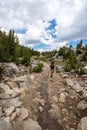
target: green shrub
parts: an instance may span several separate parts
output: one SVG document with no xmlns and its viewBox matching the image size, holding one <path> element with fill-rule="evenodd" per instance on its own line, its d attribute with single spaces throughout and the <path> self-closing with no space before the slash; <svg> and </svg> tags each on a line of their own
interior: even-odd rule
<svg viewBox="0 0 87 130">
<path fill-rule="evenodd" d="M 65 64 L 64 70 L 67 71 L 76 70 L 74 69 L 79 69 L 81 67 L 81 63 L 79 61 L 76 57 L 75 55 L 71 55 L 67 60 Z"/>
<path fill-rule="evenodd" d="M 22 64 L 26 66 L 28 66 L 30 63 L 30 59 L 26 57 L 24 57 L 21 63 Z"/>
<path fill-rule="evenodd" d="M 38 73 L 42 72 L 43 64 L 44 63 L 38 63 L 38 65 L 34 67 L 31 71 L 37 73 Z"/>
<path fill-rule="evenodd" d="M 0 66 L 0 74 L 3 72 L 4 68 L 5 67 Z"/>
<path fill-rule="evenodd" d="M 72 70 L 72 68 L 71 64 L 70 64 L 67 62 L 66 61 L 64 68 L 65 71 L 68 72 Z"/>
</svg>

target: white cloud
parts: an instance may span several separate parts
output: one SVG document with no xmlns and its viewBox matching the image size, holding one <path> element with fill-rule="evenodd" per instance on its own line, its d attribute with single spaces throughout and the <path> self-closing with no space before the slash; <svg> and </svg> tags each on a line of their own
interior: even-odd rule
<svg viewBox="0 0 87 130">
<path fill-rule="evenodd" d="M 5 0 L 0 2 L 0 27 L 5 30 L 14 29 L 20 30 L 27 29 L 26 33 L 24 34 L 17 34 L 19 38 L 20 44 L 25 45 L 29 47 L 33 47 L 39 44 L 43 43 L 47 45 L 49 45 L 49 49 L 54 49 L 58 48 L 63 45 L 64 45 L 70 40 L 75 40 L 85 38 L 87 38 L 87 15 L 86 11 L 87 7 L 87 1 L 85 0 L 18 0 Z M 56 28 L 56 32 L 55 32 L 57 37 L 56 40 L 47 32 L 46 28 L 50 25 L 49 21 L 53 20 L 51 19 L 55 19 L 57 24 Z"/>
</svg>

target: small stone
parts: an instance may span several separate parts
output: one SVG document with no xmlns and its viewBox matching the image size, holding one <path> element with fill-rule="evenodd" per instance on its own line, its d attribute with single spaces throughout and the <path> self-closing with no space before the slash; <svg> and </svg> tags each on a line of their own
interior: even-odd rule
<svg viewBox="0 0 87 130">
<path fill-rule="evenodd" d="M 0 107 L 0 118 L 2 114 L 2 107 Z"/>
<path fill-rule="evenodd" d="M 11 98 L 15 98 L 15 97 L 19 96 L 19 92 L 18 92 L 14 90 L 12 96 L 11 94 Z"/>
<path fill-rule="evenodd" d="M 6 99 L 10 98 L 10 95 L 5 93 L 1 93 L 0 95 L 0 99 Z"/>
<path fill-rule="evenodd" d="M 59 102 L 64 103 L 66 98 L 65 94 L 63 93 L 61 93 L 59 98 Z"/>
<path fill-rule="evenodd" d="M 72 87 L 73 85 L 74 87 L 74 81 L 73 83 L 72 79 L 68 79 L 68 77 L 65 81 L 67 85 Z"/>
<path fill-rule="evenodd" d="M 11 89 L 16 88 L 19 86 L 14 82 L 10 82 L 12 81 L 6 83 L 10 86 Z"/>
<path fill-rule="evenodd" d="M 25 87 L 24 88 L 20 88 L 20 94 L 22 98 L 26 96 L 26 92 L 29 90 Z"/>
<path fill-rule="evenodd" d="M 65 118 L 62 119 L 64 120 L 62 121 L 67 122 L 67 119 Z"/>
<path fill-rule="evenodd" d="M 12 126 L 9 120 L 2 120 L 4 121 L 0 121 L 0 130 L 12 130 Z"/>
<path fill-rule="evenodd" d="M 43 111 L 43 107 L 40 106 L 39 109 L 40 113 L 41 112 Z"/>
<path fill-rule="evenodd" d="M 78 125 L 77 130 L 87 130 L 87 117 L 83 117 L 83 119 L 82 117 Z"/>
<path fill-rule="evenodd" d="M 10 88 L 8 85 L 4 85 L 3 87 L 2 85 L 2 89 L 5 91 L 3 92 L 6 92 L 11 89 Z"/>
<path fill-rule="evenodd" d="M 15 107 L 13 106 L 11 106 L 5 110 L 5 112 L 6 116 L 10 116 L 15 109 Z"/>
<path fill-rule="evenodd" d="M 53 102 L 58 102 L 58 101 L 57 97 L 53 96 L 52 98 Z"/>
<path fill-rule="evenodd" d="M 21 112 L 20 108 L 16 108 L 16 115 L 19 116 L 20 114 L 20 110 Z"/>
<path fill-rule="evenodd" d="M 34 99 L 34 100 L 39 103 L 40 103 L 41 106 L 44 106 L 45 104 L 45 100 L 37 98 Z"/>
<path fill-rule="evenodd" d="M 13 121 L 16 117 L 17 113 L 15 112 L 13 113 L 12 114 L 10 118 L 10 121 Z"/>
<path fill-rule="evenodd" d="M 20 117 L 20 120 L 22 120 L 26 119 L 29 115 L 28 110 L 25 108 L 21 108 L 19 119 Z"/>
<path fill-rule="evenodd" d="M 86 98 L 87 98 L 87 90 L 84 90 L 83 93 L 83 97 Z"/>
<path fill-rule="evenodd" d="M 74 128 L 70 128 L 70 130 L 76 130 Z"/>
<path fill-rule="evenodd" d="M 77 108 L 81 110 L 83 110 L 87 108 L 87 103 L 85 101 L 81 101 L 77 104 Z"/>
</svg>

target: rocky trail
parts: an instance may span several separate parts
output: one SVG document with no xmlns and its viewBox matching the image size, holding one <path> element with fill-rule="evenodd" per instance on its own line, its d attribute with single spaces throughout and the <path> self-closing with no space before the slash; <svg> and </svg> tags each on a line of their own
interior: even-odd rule
<svg viewBox="0 0 87 130">
<path fill-rule="evenodd" d="M 49 100 L 48 89 L 48 76 L 45 76 L 44 80 L 41 85 L 40 90 L 41 95 L 44 100 L 45 100 L 45 104 L 43 108 L 43 110 L 40 114 L 38 118 L 38 121 L 42 129 L 43 130 L 63 130 L 62 126 L 57 122 L 57 120 L 50 115 L 49 111 L 51 107 Z"/>
<path fill-rule="evenodd" d="M 25 74 L 18 76 L 9 77 L 0 82 L 0 130 L 87 130 L 87 75 L 80 76 L 75 74 L 66 73 L 62 72 L 58 73 L 55 72 L 53 78 L 50 77 L 50 73 L 49 66 L 48 64 L 44 64 L 44 69 L 42 73 L 38 74 Z"/>
</svg>

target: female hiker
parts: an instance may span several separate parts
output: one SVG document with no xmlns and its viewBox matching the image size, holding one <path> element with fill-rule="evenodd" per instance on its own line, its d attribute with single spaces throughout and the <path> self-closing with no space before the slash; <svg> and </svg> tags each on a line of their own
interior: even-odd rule
<svg viewBox="0 0 87 130">
<path fill-rule="evenodd" d="M 53 77 L 54 70 L 55 68 L 54 61 L 52 61 L 50 67 L 51 73 L 51 77 Z"/>
</svg>

